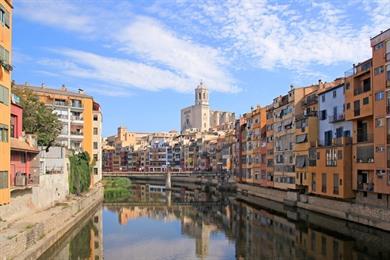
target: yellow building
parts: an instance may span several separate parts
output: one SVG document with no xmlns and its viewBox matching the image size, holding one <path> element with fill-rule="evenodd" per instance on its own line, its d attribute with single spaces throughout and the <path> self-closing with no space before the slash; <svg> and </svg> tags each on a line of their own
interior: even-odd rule
<svg viewBox="0 0 390 260">
<path fill-rule="evenodd" d="M 10 162 L 10 130 L 10 99 L 11 77 L 12 65 L 11 67 L 12 39 L 12 10 L 13 8 L 11 0 L 0 0 L 0 31 L 1 35 L 0 40 L 0 58 L 1 62 L 0 71 L 0 205 L 5 204 L 10 202 L 9 178 Z"/>
<path fill-rule="evenodd" d="M 93 105 L 94 101 L 92 97 L 87 95 L 81 90 L 75 92 L 69 91 L 64 85 L 59 89 L 55 89 L 44 87 L 45 86 L 39 87 L 30 86 L 25 84 L 26 85 L 14 85 L 15 88 L 27 88 L 33 91 L 38 96 L 40 100 L 53 110 L 57 114 L 59 119 L 63 125 L 62 131 L 61 132 L 57 139 L 57 144 L 62 145 L 74 151 L 86 151 L 93 160 L 93 136 L 94 138 L 93 129 Z M 101 136 L 101 131 L 96 132 L 96 134 Z"/>
</svg>

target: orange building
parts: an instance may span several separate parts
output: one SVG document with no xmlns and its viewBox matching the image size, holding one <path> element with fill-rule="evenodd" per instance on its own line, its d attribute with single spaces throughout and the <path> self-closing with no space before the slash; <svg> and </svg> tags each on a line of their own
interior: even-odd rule
<svg viewBox="0 0 390 260">
<path fill-rule="evenodd" d="M 273 105 L 271 104 L 266 107 L 266 170 L 268 182 L 267 186 L 272 187 L 273 187 L 274 167 L 274 139 L 273 134 L 274 136 L 273 125 L 274 121 L 273 114 Z"/>
<path fill-rule="evenodd" d="M 317 155 L 316 168 L 311 171 L 310 179 L 310 183 L 308 191 L 311 193 L 326 196 L 344 199 L 353 198 L 354 194 L 352 190 L 352 157 L 351 134 L 353 128 L 351 122 L 345 120 L 345 95 L 344 97 L 345 88 L 344 79 L 341 78 L 329 83 L 321 83 L 318 93 L 319 105 L 318 104 L 319 126 L 317 148 Z"/>
<path fill-rule="evenodd" d="M 302 100 L 298 101 L 295 107 L 295 149 L 294 147 L 295 159 L 296 183 L 298 188 L 307 190 L 308 184 L 308 177 L 309 173 L 314 171 L 316 167 L 315 151 L 316 147 L 318 131 L 318 107 L 317 92 L 318 86 L 312 86 L 313 92 L 306 94 Z"/>
<path fill-rule="evenodd" d="M 11 0 L 0 0 L 0 32 L 1 36 L 0 43 L 0 99 L 0 205 L 10 203 L 10 178 L 9 174 L 10 170 L 10 105 L 11 74 L 12 68 L 11 64 L 12 50 L 12 10 L 13 8 Z"/>
</svg>

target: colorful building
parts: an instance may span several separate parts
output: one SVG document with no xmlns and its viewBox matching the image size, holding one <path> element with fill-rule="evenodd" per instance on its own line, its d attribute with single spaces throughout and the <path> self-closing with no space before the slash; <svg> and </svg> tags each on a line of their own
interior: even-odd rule
<svg viewBox="0 0 390 260">
<path fill-rule="evenodd" d="M 0 45 L 0 59 L 1 63 L 0 70 L 0 155 L 0 205 L 10 203 L 10 126 L 10 115 L 11 109 L 10 100 L 12 61 L 11 63 L 12 53 L 12 10 L 13 8 L 11 0 L 0 0 L 0 32 L 1 36 Z"/>
<path fill-rule="evenodd" d="M 64 85 L 59 89 L 54 89 L 43 86 L 39 87 L 31 86 L 27 84 L 21 85 L 16 84 L 14 88 L 23 88 L 28 89 L 38 96 L 41 102 L 53 109 L 53 112 L 56 113 L 63 126 L 62 130 L 56 141 L 61 145 L 63 145 L 69 149 L 77 151 L 87 151 L 92 158 L 93 155 L 93 98 L 85 94 L 83 90 L 80 89 L 76 92 L 69 91 Z"/>
<path fill-rule="evenodd" d="M 23 136 L 22 130 L 23 128 L 23 108 L 19 105 L 17 101 L 20 98 L 12 95 L 11 104 L 11 112 L 10 137 L 11 149 L 10 172 L 10 182 L 11 190 L 17 187 L 25 187 L 32 184 L 38 184 L 39 178 L 38 179 L 39 171 L 39 162 L 37 156 L 39 151 L 36 145 L 36 140 L 31 135 Z"/>
<path fill-rule="evenodd" d="M 308 187 L 309 192 L 320 195 L 344 199 L 353 198 L 354 194 L 352 190 L 352 142 L 351 138 L 352 132 L 352 122 L 345 120 L 345 88 L 344 79 L 338 79 L 333 82 L 329 83 L 320 84 L 320 90 L 318 91 L 319 113 L 319 125 L 316 168 L 311 173 L 311 179 Z"/>
</svg>

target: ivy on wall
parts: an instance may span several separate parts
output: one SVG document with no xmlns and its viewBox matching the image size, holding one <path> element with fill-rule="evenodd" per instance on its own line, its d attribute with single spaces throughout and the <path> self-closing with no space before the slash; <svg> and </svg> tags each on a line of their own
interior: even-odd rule
<svg viewBox="0 0 390 260">
<path fill-rule="evenodd" d="M 89 190 L 91 178 L 91 171 L 92 167 L 90 163 L 90 156 L 86 151 L 81 153 L 75 154 L 69 156 L 70 165 L 69 184 L 69 189 L 70 193 L 79 195 L 81 193 Z"/>
</svg>

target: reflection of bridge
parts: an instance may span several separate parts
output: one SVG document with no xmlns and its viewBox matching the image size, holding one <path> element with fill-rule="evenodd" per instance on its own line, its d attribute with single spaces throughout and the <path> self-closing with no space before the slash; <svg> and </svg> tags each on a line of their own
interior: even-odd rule
<svg viewBox="0 0 390 260">
<path fill-rule="evenodd" d="M 146 172 L 132 171 L 128 171 L 126 172 L 103 172 L 103 176 L 106 177 L 157 177 L 164 176 L 164 178 L 167 174 L 167 172 Z M 213 177 L 220 176 L 219 174 L 210 172 L 192 172 L 186 171 L 184 172 L 168 172 L 170 173 L 172 177 Z"/>
</svg>

